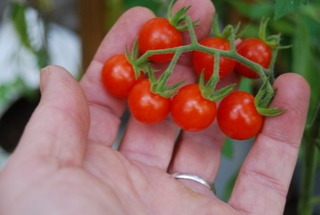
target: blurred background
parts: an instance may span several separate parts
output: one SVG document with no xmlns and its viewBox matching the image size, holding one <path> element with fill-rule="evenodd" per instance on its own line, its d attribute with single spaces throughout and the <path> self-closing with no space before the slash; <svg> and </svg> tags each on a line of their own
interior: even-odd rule
<svg viewBox="0 0 320 215">
<path fill-rule="evenodd" d="M 159 16 L 165 16 L 168 0 L 24 0 L 0 0 L 0 171 L 15 148 L 23 131 L 25 125 L 39 100 L 39 79 L 40 69 L 49 64 L 55 64 L 63 66 L 73 74 L 75 78 L 80 79 L 86 69 L 103 37 L 121 14 L 126 10 L 135 6 L 145 6 L 152 10 Z M 268 29 L 269 34 L 282 34 L 282 45 L 291 45 L 290 48 L 280 51 L 275 70 L 276 76 L 286 72 L 294 72 L 303 75 L 310 84 L 312 92 L 310 107 L 304 140 L 294 177 L 291 185 L 285 214 L 297 214 L 298 203 L 299 197 L 306 188 L 303 184 L 310 183 L 307 192 L 313 195 L 320 195 L 320 183 L 313 183 L 319 181 L 319 172 L 320 160 L 317 152 L 320 144 L 320 119 L 318 111 L 320 97 L 320 0 L 294 0 L 290 1 L 282 0 L 213 0 L 220 19 L 221 26 L 228 24 L 237 25 L 240 21 L 243 26 L 247 26 L 244 37 L 256 37 L 260 21 L 264 17 L 270 17 Z M 217 195 L 224 200 L 228 199 L 241 164 L 253 141 L 237 141 L 227 140 L 223 150 L 222 166 L 216 182 Z M 258 82 L 242 79 L 241 88 L 247 91 L 256 92 Z M 319 205 L 320 199 L 316 197 L 311 201 L 315 209 L 314 214 L 320 214 Z M 312 172 L 305 171 L 312 164 Z"/>
</svg>

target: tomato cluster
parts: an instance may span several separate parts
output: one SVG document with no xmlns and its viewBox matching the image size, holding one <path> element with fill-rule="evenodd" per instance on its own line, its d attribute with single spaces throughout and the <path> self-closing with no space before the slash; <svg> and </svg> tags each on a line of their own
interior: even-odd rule
<svg viewBox="0 0 320 215">
<path fill-rule="evenodd" d="M 164 63 L 173 61 L 174 53 L 155 54 L 148 56 L 142 66 L 136 65 L 134 61 L 144 54 L 151 50 L 163 50 L 183 46 L 183 40 L 182 31 L 168 19 L 156 17 L 143 24 L 138 36 L 135 59 L 127 53 L 113 56 L 106 61 L 102 70 L 102 82 L 107 92 L 114 97 L 120 99 L 128 99 L 128 104 L 131 114 L 139 121 L 148 124 L 158 123 L 167 118 L 170 113 L 174 121 L 181 129 L 189 131 L 199 131 L 208 128 L 216 117 L 220 129 L 229 137 L 240 140 L 251 138 L 259 133 L 263 125 L 264 117 L 257 110 L 254 96 L 246 92 L 239 91 L 231 92 L 231 88 L 225 96 L 216 97 L 222 93 L 215 93 L 216 79 L 226 77 L 234 71 L 243 76 L 254 79 L 259 77 L 258 73 L 247 66 L 231 58 L 217 56 L 198 50 L 193 50 L 192 57 L 192 63 L 194 71 L 202 81 L 183 86 L 178 90 L 179 84 L 171 88 L 170 93 L 162 93 L 163 89 L 155 79 L 151 67 L 152 63 Z M 272 49 L 262 39 L 250 38 L 241 41 L 236 47 L 236 51 L 239 55 L 264 68 L 269 68 L 272 55 Z M 232 45 L 228 39 L 220 36 L 206 38 L 200 41 L 198 45 L 224 51 L 229 51 Z M 217 106 L 217 101 L 221 99 L 221 104 Z"/>
</svg>

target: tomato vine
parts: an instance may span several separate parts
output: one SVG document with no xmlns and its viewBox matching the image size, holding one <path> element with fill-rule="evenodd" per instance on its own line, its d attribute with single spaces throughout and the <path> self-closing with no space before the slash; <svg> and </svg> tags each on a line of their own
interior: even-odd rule
<svg viewBox="0 0 320 215">
<path fill-rule="evenodd" d="M 144 73 L 143 77 L 148 75 L 148 80 L 143 81 L 144 87 L 141 86 L 141 81 L 137 83 L 141 89 L 134 86 L 128 98 L 129 102 L 129 107 L 133 115 L 139 120 L 148 124 L 158 123 L 168 115 L 168 108 L 173 108 L 171 114 L 176 122 L 181 128 L 192 131 L 196 131 L 201 130 L 209 126 L 217 115 L 215 108 L 211 108 L 212 113 L 207 115 L 210 120 L 205 123 L 200 123 L 192 121 L 199 126 L 194 126 L 189 123 L 194 119 L 191 115 L 206 118 L 194 107 L 189 107 L 184 109 L 182 106 L 187 106 L 189 101 L 198 107 L 203 106 L 203 110 L 216 105 L 215 103 L 220 100 L 224 101 L 233 90 L 235 83 L 227 86 L 221 89 L 216 89 L 218 82 L 236 68 L 236 65 L 240 65 L 253 71 L 262 82 L 261 86 L 255 97 L 251 96 L 245 96 L 244 99 L 250 98 L 250 107 L 243 109 L 254 116 L 258 114 L 260 119 L 263 121 L 264 116 L 270 117 L 280 115 L 285 111 L 274 107 L 270 108 L 269 106 L 275 95 L 276 91 L 272 86 L 274 79 L 274 68 L 277 56 L 279 50 L 286 47 L 280 46 L 280 35 L 272 35 L 267 37 L 266 30 L 268 19 L 263 19 L 260 24 L 259 35 L 258 39 L 252 39 L 252 41 L 258 41 L 258 44 L 267 48 L 268 52 L 266 63 L 262 63 L 244 54 L 239 52 L 238 47 L 242 44 L 236 46 L 236 42 L 241 33 L 238 33 L 240 25 L 235 26 L 227 25 L 221 32 L 218 25 L 217 15 L 213 20 L 212 26 L 214 37 L 205 38 L 203 41 L 198 41 L 195 30 L 198 25 L 198 21 L 193 21 L 187 14 L 190 7 L 184 7 L 180 9 L 172 16 L 172 8 L 175 1 L 173 0 L 169 3 L 168 14 L 168 19 L 158 17 L 151 19 L 144 24 L 141 29 L 131 52 L 127 50 L 126 57 L 132 66 L 136 79 L 141 78 L 141 72 Z M 194 63 L 194 58 L 192 61 L 195 71 L 199 76 L 199 83 L 181 87 L 184 83 L 184 79 L 169 86 L 167 83 L 172 74 L 177 63 L 182 54 L 187 52 L 193 52 L 193 56 L 201 60 L 206 59 L 196 67 Z M 161 63 L 168 62 L 168 66 L 158 78 L 155 77 L 156 70 L 152 68 L 152 63 Z M 153 118 L 160 113 L 155 104 L 160 100 L 166 103 L 160 118 Z M 189 44 L 182 44 L 182 31 L 188 31 L 190 39 Z M 251 135 L 256 135 L 260 130 L 260 124 Z M 186 97 L 187 92 L 193 95 L 193 100 Z M 183 113 L 184 117 L 177 116 L 177 113 Z M 259 53 L 259 47 L 253 47 Z M 135 105 L 135 100 L 139 101 L 139 105 Z M 250 135 L 238 138 L 249 138 Z M 205 40 L 209 41 L 209 44 L 202 42 Z M 237 102 L 242 106 L 241 100 Z M 163 28 L 168 29 L 163 32 Z M 145 88 L 150 86 L 150 90 Z M 248 128 L 253 125 L 247 125 Z M 229 115 L 224 112 L 225 116 Z M 148 98 L 148 102 L 144 98 Z M 150 116 L 143 117 L 149 114 Z M 179 38 L 176 40 L 172 38 Z"/>
<path fill-rule="evenodd" d="M 236 33 L 235 29 L 229 25 L 225 28 L 228 29 L 228 40 L 231 46 L 230 50 L 221 50 L 204 46 L 199 43 L 196 36 L 194 28 L 194 23 L 188 15 L 185 18 L 187 29 L 189 33 L 191 41 L 190 44 L 184 45 L 177 47 L 165 49 L 153 50 L 149 50 L 132 62 L 138 69 L 140 64 L 142 65 L 148 62 L 148 57 L 158 54 L 176 53 L 173 58 L 169 66 L 165 72 L 163 76 L 160 77 L 161 85 L 157 84 L 153 89 L 157 93 L 161 93 L 162 87 L 165 87 L 165 82 L 171 74 L 174 67 L 178 59 L 183 52 L 199 51 L 210 54 L 216 57 L 218 56 L 232 59 L 248 67 L 257 72 L 260 78 L 264 84 L 261 86 L 263 86 L 260 90 L 259 97 L 256 97 L 256 104 L 258 105 L 262 103 L 269 105 L 271 101 L 275 94 L 272 84 L 274 79 L 274 74 L 273 72 L 277 54 L 280 48 L 283 48 L 279 45 L 280 39 L 280 35 L 273 36 L 269 37 L 269 41 L 272 41 L 273 45 L 272 59 L 269 68 L 264 68 L 258 64 L 242 56 L 237 52 L 235 47 Z M 262 106 L 257 106 L 258 112 L 265 116 L 275 116 L 285 112 L 276 108 L 268 108 L 264 105 Z M 260 29 L 266 28 L 266 21 L 262 21 Z M 265 36 L 262 30 L 260 30 L 259 32 Z M 267 103 L 259 100 L 266 100 L 267 97 Z M 168 96 L 167 92 L 162 95 Z M 171 87 L 170 90 L 174 90 Z"/>
</svg>

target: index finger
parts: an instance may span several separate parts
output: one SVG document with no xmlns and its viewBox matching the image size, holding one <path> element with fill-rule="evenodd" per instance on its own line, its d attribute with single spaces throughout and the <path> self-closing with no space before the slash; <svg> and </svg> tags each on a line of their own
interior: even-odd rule
<svg viewBox="0 0 320 215">
<path fill-rule="evenodd" d="M 154 17 L 154 14 L 148 9 L 140 7 L 136 7 L 129 10 L 123 14 L 105 37 L 85 74 L 80 83 L 87 97 L 90 108 L 90 115 L 91 121 L 89 135 L 89 139 L 95 142 L 102 143 L 106 145 L 111 146 L 115 140 L 121 120 L 120 119 L 125 109 L 125 101 L 123 100 L 117 99 L 108 94 L 104 88 L 101 81 L 101 70 L 105 61 L 112 56 L 116 54 L 124 54 L 126 49 L 131 47 L 135 40 L 142 25 L 148 20 Z"/>
</svg>

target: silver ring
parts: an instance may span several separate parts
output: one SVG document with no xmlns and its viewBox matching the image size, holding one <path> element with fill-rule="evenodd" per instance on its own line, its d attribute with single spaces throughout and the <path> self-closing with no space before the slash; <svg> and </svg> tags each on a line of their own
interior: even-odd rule
<svg viewBox="0 0 320 215">
<path fill-rule="evenodd" d="M 211 184 L 209 182 L 202 178 L 198 176 L 193 174 L 181 173 L 173 173 L 172 176 L 176 179 L 185 179 L 194 181 L 199 183 L 209 188 L 210 190 L 211 188 Z"/>
</svg>

